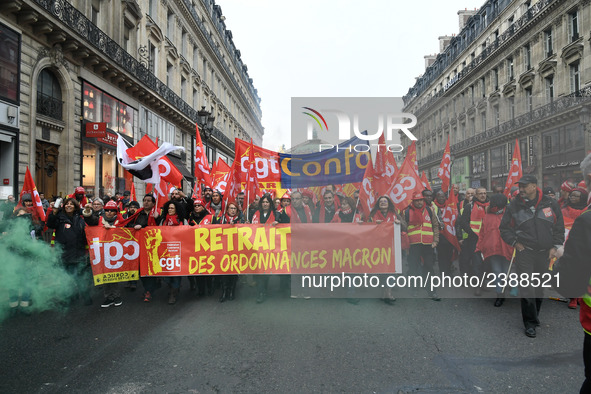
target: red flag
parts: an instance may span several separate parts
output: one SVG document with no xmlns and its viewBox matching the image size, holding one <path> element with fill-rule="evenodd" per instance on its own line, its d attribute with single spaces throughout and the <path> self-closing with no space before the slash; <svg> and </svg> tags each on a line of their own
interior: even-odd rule
<svg viewBox="0 0 591 394">
<path fill-rule="evenodd" d="M 403 210 L 412 202 L 412 196 L 416 193 L 420 193 L 425 189 L 420 178 L 414 168 L 411 157 L 408 153 L 395 178 L 395 180 L 386 194 L 387 196 L 391 198 L 398 210 Z"/>
<path fill-rule="evenodd" d="M 407 151 L 407 153 L 405 159 L 408 157 L 416 173 L 418 174 L 419 172 L 418 164 L 417 159 L 417 155 L 415 141 L 412 141 L 412 142 Z"/>
<path fill-rule="evenodd" d="M 376 192 L 375 188 L 373 187 L 374 177 L 374 168 L 372 164 L 371 157 L 366 168 L 364 176 L 361 186 L 359 196 L 359 201 L 357 205 L 360 209 L 359 209 L 366 219 L 367 218 L 377 199 Z"/>
<path fill-rule="evenodd" d="M 450 144 L 449 135 L 446 146 L 443 156 L 438 172 L 438 176 L 442 181 L 442 190 L 447 193 L 449 188 L 450 180 L 451 176 L 450 169 L 451 165 Z"/>
<path fill-rule="evenodd" d="M 137 198 L 135 188 L 133 180 L 131 183 L 130 192 L 130 201 L 137 201 Z"/>
<path fill-rule="evenodd" d="M 192 198 L 194 199 L 198 198 L 201 199 L 202 197 L 202 191 L 200 181 L 199 183 L 198 181 L 194 183 L 193 193 Z"/>
<path fill-rule="evenodd" d="M 519 143 L 518 139 L 516 139 L 514 151 L 510 169 L 508 177 L 506 183 L 505 187 L 504 194 L 507 198 L 510 198 L 510 190 L 513 185 L 523 176 L 521 158 Z"/>
<path fill-rule="evenodd" d="M 456 236 L 455 225 L 458 214 L 457 205 L 457 197 L 453 191 L 448 196 L 442 216 L 443 224 L 443 234 L 446 239 L 455 247 L 458 252 L 460 251 L 460 246 Z"/>
<path fill-rule="evenodd" d="M 196 126 L 196 135 L 195 158 L 194 157 L 195 165 L 195 177 L 198 181 L 203 183 L 207 186 L 212 187 L 211 170 L 207 159 L 205 150 L 202 142 L 197 123 Z"/>
<path fill-rule="evenodd" d="M 213 182 L 212 189 L 218 189 L 223 193 L 226 189 L 228 179 L 231 168 L 223 159 L 219 158 L 215 166 L 216 171 L 213 174 Z"/>
<path fill-rule="evenodd" d="M 178 187 L 180 187 L 183 176 L 173 163 L 165 156 L 159 159 L 159 164 L 160 174 L 163 180 L 169 182 Z M 146 156 L 158 149 L 158 145 L 145 134 L 136 145 L 126 150 L 127 155 L 131 158 L 136 159 Z"/>
<path fill-rule="evenodd" d="M 268 150 L 258 146 L 254 145 L 255 166 L 259 177 L 259 182 L 270 183 L 275 182 L 278 186 L 281 181 L 281 171 L 279 167 L 279 154 L 276 152 Z M 248 159 L 248 150 L 251 144 L 249 142 L 236 138 L 235 141 L 235 161 L 238 161 L 238 169 L 242 182 L 246 182 L 248 169 L 245 164 Z"/>
<path fill-rule="evenodd" d="M 254 146 L 251 138 L 251 144 L 249 150 L 249 159 L 248 172 L 245 193 L 245 201 L 244 205 L 248 206 L 255 201 L 256 196 L 259 194 L 260 190 L 259 186 L 258 177 L 255 166 Z"/>
<path fill-rule="evenodd" d="M 376 155 L 376 159 L 373 172 L 373 178 L 372 185 L 375 189 L 376 193 L 378 197 L 384 195 L 394 180 L 398 169 L 393 154 L 386 149 L 384 133 L 379 137 L 378 146 L 378 150 Z"/>
<path fill-rule="evenodd" d="M 229 173 L 226 187 L 224 193 L 224 202 L 223 207 L 227 206 L 227 203 L 231 201 L 235 201 L 238 194 L 241 190 L 241 183 L 240 174 L 241 176 L 240 166 L 237 161 L 234 161 L 231 169 Z"/>
<path fill-rule="evenodd" d="M 33 207 L 36 214 L 41 221 L 46 221 L 46 216 L 44 211 L 42 205 L 38 192 L 31 174 L 27 165 L 23 187 L 20 193 L 19 200 L 19 205 L 22 206 L 22 196 L 25 194 L 30 194 L 33 202 Z"/>
<path fill-rule="evenodd" d="M 425 189 L 431 190 L 432 192 L 432 189 L 429 182 L 427 177 L 424 171 L 423 170 L 421 177 L 421 181 Z"/>
</svg>

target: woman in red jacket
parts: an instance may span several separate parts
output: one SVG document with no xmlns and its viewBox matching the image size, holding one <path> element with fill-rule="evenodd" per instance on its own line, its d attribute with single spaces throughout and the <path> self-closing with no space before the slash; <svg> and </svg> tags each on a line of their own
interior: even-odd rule
<svg viewBox="0 0 591 394">
<path fill-rule="evenodd" d="M 501 307 L 504 301 L 504 295 L 502 291 L 500 274 L 506 274 L 509 267 L 509 262 L 513 254 L 513 248 L 501 239 L 499 228 L 507 203 L 507 198 L 502 194 L 493 194 L 490 198 L 490 204 L 486 209 L 486 213 L 483 219 L 482 226 L 476 246 L 476 252 L 481 252 L 485 261 L 490 261 L 492 269 L 496 276 L 496 289 L 497 297 L 494 304 L 495 307 Z"/>
</svg>

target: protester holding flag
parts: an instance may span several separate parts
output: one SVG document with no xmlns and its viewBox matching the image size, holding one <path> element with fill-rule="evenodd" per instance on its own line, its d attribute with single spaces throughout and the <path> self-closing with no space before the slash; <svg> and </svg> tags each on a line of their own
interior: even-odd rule
<svg viewBox="0 0 591 394">
<path fill-rule="evenodd" d="M 497 297 L 494 303 L 494 307 L 501 307 L 505 299 L 503 292 L 503 288 L 500 274 L 505 274 L 508 272 L 509 264 L 514 252 L 513 247 L 504 242 L 501 237 L 499 229 L 502 218 L 504 214 L 507 203 L 507 198 L 502 194 L 493 194 L 490 198 L 490 204 L 485 210 L 485 215 L 482 221 L 482 227 L 479 233 L 476 249 L 476 253 L 482 253 L 485 262 L 490 262 L 491 267 L 496 277 L 496 293 Z"/>
<path fill-rule="evenodd" d="M 38 237 L 41 235 L 44 225 L 43 221 L 40 217 L 38 212 L 32 200 L 31 194 L 26 193 L 21 196 L 20 204 L 17 207 L 20 205 L 25 209 L 31 220 L 32 228 L 35 232 L 35 236 Z"/>
<path fill-rule="evenodd" d="M 479 234 L 482 226 L 482 221 L 486 213 L 486 208 L 489 204 L 489 200 L 487 196 L 487 191 L 485 187 L 480 187 L 475 190 L 475 197 L 472 202 L 464 207 L 463 212 L 459 220 L 459 225 L 468 236 L 462 244 L 462 251 L 460 257 L 460 267 L 466 267 L 471 270 L 471 274 L 478 276 L 482 275 L 482 268 L 483 264 L 481 254 L 475 252 Z M 474 295 L 479 296 L 482 294 L 482 290 L 476 287 Z"/>
<path fill-rule="evenodd" d="M 63 206 L 60 207 L 61 199 L 57 199 L 52 212 L 47 219 L 47 226 L 55 230 L 55 242 L 61 246 L 62 252 L 61 259 L 67 272 L 72 276 L 76 283 L 85 305 L 92 305 L 92 300 L 90 294 L 90 286 L 92 282 L 90 268 L 86 252 L 86 243 L 85 228 L 86 224 L 83 218 L 80 214 L 81 210 L 77 199 L 73 198 L 67 198 Z"/>
<path fill-rule="evenodd" d="M 410 244 L 410 249 L 408 259 L 410 269 L 409 275 L 422 275 L 423 279 L 426 279 L 427 274 L 433 272 L 434 254 L 433 250 L 437 247 L 439 240 L 439 229 L 438 220 L 435 215 L 429 207 L 425 206 L 425 201 L 422 193 L 416 193 L 412 198 L 412 203 L 404 212 L 404 217 L 407 224 L 408 222 L 408 233 Z M 435 291 L 428 290 L 428 294 L 432 300 L 437 301 L 441 300 Z M 421 258 L 423 262 L 421 271 Z M 415 289 L 414 294 L 418 291 Z"/>
</svg>

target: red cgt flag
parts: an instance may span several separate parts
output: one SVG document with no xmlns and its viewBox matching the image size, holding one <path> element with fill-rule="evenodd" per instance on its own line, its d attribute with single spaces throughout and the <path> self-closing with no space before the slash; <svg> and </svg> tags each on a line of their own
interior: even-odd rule
<svg viewBox="0 0 591 394">
<path fill-rule="evenodd" d="M 386 149 L 385 138 L 383 133 L 379 138 L 378 145 L 378 150 L 376 156 L 376 161 L 374 166 L 372 186 L 373 186 L 378 197 L 384 195 L 394 181 L 398 169 L 393 154 Z"/>
<path fill-rule="evenodd" d="M 446 146 L 443 156 L 438 172 L 438 176 L 442 181 L 442 190 L 447 193 L 449 189 L 451 175 L 450 170 L 451 166 L 450 143 L 449 135 Z"/>
<path fill-rule="evenodd" d="M 132 179 L 130 190 L 130 201 L 137 201 L 137 198 L 134 183 Z"/>
<path fill-rule="evenodd" d="M 519 142 L 516 138 L 515 145 L 512 161 L 511 160 L 511 165 L 508 177 L 506 183 L 505 187 L 504 194 L 507 198 L 510 198 L 510 190 L 513 185 L 523 176 L 520 149 Z"/>
<path fill-rule="evenodd" d="M 255 166 L 254 144 L 251 138 L 251 142 L 249 152 L 249 161 L 247 179 L 246 185 L 245 194 L 246 199 L 243 206 L 249 206 L 253 202 L 254 202 L 256 197 L 260 192 L 258 177 Z"/>
<path fill-rule="evenodd" d="M 386 195 L 391 198 L 398 210 L 403 210 L 412 202 L 412 196 L 416 193 L 421 193 L 424 189 L 423 182 L 414 168 L 413 159 L 408 153 L 404 161 L 397 174 L 394 182 L 391 186 Z"/>
<path fill-rule="evenodd" d="M 432 189 L 430 185 L 429 181 L 424 171 L 423 171 L 421 176 L 421 180 L 424 187 L 424 188 L 432 191 Z"/>
<path fill-rule="evenodd" d="M 31 174 L 27 165 L 23 187 L 20 193 L 19 200 L 19 206 L 21 203 L 23 194 L 30 194 L 34 205 L 34 209 L 37 215 L 41 221 L 45 221 L 46 218 L 38 192 Z"/>
<path fill-rule="evenodd" d="M 160 175 L 163 180 L 169 182 L 175 186 L 180 187 L 183 176 L 173 163 L 165 156 L 159 159 L 158 166 L 160 170 Z M 147 156 L 158 149 L 158 145 L 145 134 L 136 145 L 131 147 L 126 150 L 127 155 L 131 158 L 136 159 Z"/>
<path fill-rule="evenodd" d="M 460 246 L 456 234 L 455 228 L 456 220 L 458 215 L 457 204 L 457 197 L 453 191 L 448 196 L 442 216 L 443 224 L 443 234 L 446 239 L 453 245 L 458 252 L 460 251 Z"/>
<path fill-rule="evenodd" d="M 407 153 L 405 159 L 408 157 L 414 169 L 418 176 L 419 171 L 418 167 L 417 156 L 415 141 L 412 141 L 412 142 L 407 151 Z"/>
<path fill-rule="evenodd" d="M 361 186 L 359 196 L 359 200 L 357 205 L 366 220 L 377 199 L 376 193 L 376 189 L 373 185 L 374 181 L 374 169 L 370 157 L 367 167 L 366 166 L 364 177 Z"/>
<path fill-rule="evenodd" d="M 202 142 L 197 123 L 196 126 L 196 135 L 195 158 L 194 157 L 195 166 L 194 171 L 196 180 L 206 185 L 207 186 L 212 187 L 211 171 L 206 155 L 204 147 Z"/>
</svg>

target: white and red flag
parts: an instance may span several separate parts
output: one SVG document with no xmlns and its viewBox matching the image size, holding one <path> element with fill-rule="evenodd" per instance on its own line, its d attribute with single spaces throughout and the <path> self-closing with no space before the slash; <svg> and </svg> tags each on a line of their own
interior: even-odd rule
<svg viewBox="0 0 591 394">
<path fill-rule="evenodd" d="M 45 221 L 46 217 L 45 213 L 43 209 L 39 194 L 29 169 L 27 165 L 24 181 L 23 187 L 20 193 L 18 206 L 22 206 L 22 196 L 25 194 L 30 194 L 33 203 L 33 207 L 36 214 L 41 221 Z"/>
<path fill-rule="evenodd" d="M 195 179 L 201 183 L 207 186 L 212 187 L 211 170 L 207 159 L 206 154 L 199 131 L 197 123 L 196 125 L 196 135 L 195 158 L 194 157 L 195 166 L 194 171 L 195 175 Z"/>
</svg>

